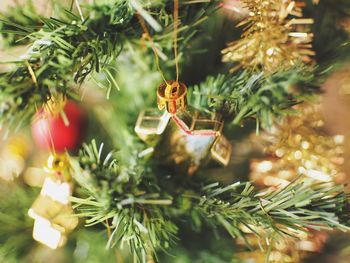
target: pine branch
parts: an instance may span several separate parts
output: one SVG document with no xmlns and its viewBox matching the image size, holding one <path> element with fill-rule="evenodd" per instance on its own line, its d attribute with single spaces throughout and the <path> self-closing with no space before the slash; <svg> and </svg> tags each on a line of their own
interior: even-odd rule
<svg viewBox="0 0 350 263">
<path fill-rule="evenodd" d="M 34 43 L 26 57 L 16 62 L 14 70 L 0 74 L 0 114 L 0 124 L 14 124 L 18 127 L 22 121 L 28 120 L 34 113 L 37 107 L 47 102 L 52 97 L 61 94 L 73 97 L 77 95 L 76 83 L 78 87 L 92 72 L 105 72 L 107 79 L 111 75 L 107 66 L 120 53 L 125 35 L 129 33 L 134 11 L 127 1 L 112 1 L 103 5 L 96 4 L 89 6 L 90 17 L 83 21 L 76 14 L 66 11 L 63 19 L 49 18 L 42 18 L 44 25 L 39 31 L 31 33 L 28 37 Z M 18 26 L 19 32 L 24 27 Z"/>
<path fill-rule="evenodd" d="M 236 183 L 225 187 L 221 187 L 217 184 L 213 184 L 203 188 L 203 193 L 201 197 L 197 199 L 194 207 L 204 221 L 213 226 L 223 226 L 233 238 L 244 238 L 247 229 L 263 240 L 267 238 L 267 245 L 272 244 L 274 238 L 280 239 L 284 237 L 292 236 L 296 236 L 298 231 L 307 231 L 307 229 L 314 229 L 319 231 L 323 229 L 339 229 L 343 231 L 350 231 L 349 203 L 350 199 L 348 195 L 343 192 L 343 186 L 330 187 L 325 183 L 320 183 L 310 182 L 299 179 L 280 190 L 257 193 L 251 183 Z"/>
<path fill-rule="evenodd" d="M 238 73 L 228 77 L 220 74 L 214 77 L 210 76 L 201 84 L 194 86 L 191 96 L 191 100 L 194 107 L 207 111 L 217 111 L 223 114 L 224 118 L 233 124 L 238 124 L 245 119 L 253 117 L 256 119 L 257 127 L 261 126 L 266 128 L 271 126 L 274 117 L 281 117 L 291 112 L 290 107 L 305 100 L 310 100 L 318 90 L 315 80 L 315 73 L 310 69 L 299 65 L 289 70 L 282 71 L 266 76 L 262 74 L 251 74 L 246 71 L 241 71 Z"/>
<path fill-rule="evenodd" d="M 106 225 L 111 231 L 108 242 L 108 247 L 128 245 L 135 261 L 146 262 L 147 255 L 156 256 L 155 251 L 161 249 L 166 249 L 174 239 L 174 235 L 177 231 L 177 227 L 172 222 L 168 220 L 164 212 L 165 207 L 173 203 L 170 197 L 161 195 L 159 187 L 152 182 L 151 178 L 146 179 L 139 166 L 131 161 L 128 165 L 123 165 L 116 159 L 114 153 L 109 153 L 103 160 L 101 157 L 103 145 L 98 150 L 95 141 L 90 145 L 85 145 L 84 150 L 80 154 L 79 160 L 71 159 L 72 172 L 73 176 L 80 186 L 83 191 L 82 195 L 86 197 L 72 197 L 72 201 L 78 210 L 78 215 L 87 219 L 85 223 L 89 226 L 101 223 Z"/>
<path fill-rule="evenodd" d="M 94 73 L 101 73 L 109 84 L 107 88 L 107 94 L 110 94 L 112 88 L 120 89 L 114 78 L 115 65 L 114 61 L 122 51 L 124 43 L 136 43 L 140 47 L 140 42 L 135 40 L 140 38 L 142 30 L 134 14 L 139 11 L 154 28 L 157 22 L 150 16 L 136 0 L 107 0 L 105 1 L 94 1 L 93 4 L 84 6 L 87 15 L 82 21 L 81 16 L 66 10 L 59 14 L 59 18 L 41 18 L 43 26 L 37 31 L 30 27 L 10 21 L 3 21 L 4 25 L 14 27 L 12 34 L 24 37 L 34 43 L 26 56 L 14 62 L 14 69 L 7 72 L 0 73 L 0 127 L 5 124 L 9 127 L 19 128 L 22 124 L 30 119 L 38 108 L 53 97 L 63 95 L 73 98 L 77 98 L 80 85 Z M 214 3 L 206 4 L 206 11 L 199 6 L 191 12 L 191 5 L 182 5 L 187 10 L 185 14 L 191 13 L 192 22 L 178 28 L 181 35 L 180 40 L 185 44 L 196 32 L 188 28 L 197 26 L 206 19 L 208 13 L 213 11 Z M 172 32 L 171 15 L 166 12 L 167 4 L 160 4 L 155 1 L 154 5 L 149 3 L 145 4 L 153 12 L 159 12 L 162 21 L 166 27 L 161 35 L 154 35 L 161 51 L 163 45 L 172 52 L 171 47 Z M 5 30 L 1 33 L 9 33 Z"/>
<path fill-rule="evenodd" d="M 104 222 L 111 232 L 108 243 L 110 247 L 116 246 L 121 247 L 124 243 L 129 246 L 135 261 L 145 261 L 147 255 L 161 249 L 167 249 L 168 245 L 176 239 L 177 228 L 173 222 L 179 220 L 190 220 L 189 224 L 195 227 L 200 227 L 204 222 L 215 228 L 219 226 L 227 230 L 233 238 L 244 238 L 248 229 L 262 239 L 267 238 L 267 244 L 272 244 L 275 238 L 286 238 L 308 230 L 339 229 L 343 231 L 350 230 L 349 204 L 350 198 L 343 191 L 343 186 L 330 186 L 325 183 L 317 183 L 299 179 L 282 189 L 266 192 L 257 192 L 250 183 L 237 183 L 223 187 L 216 183 L 211 184 L 198 191 L 198 183 L 192 182 L 190 186 L 177 180 L 167 180 L 157 183 L 151 165 L 137 158 L 130 160 L 129 163 L 122 162 L 111 153 L 102 159 L 102 146 L 98 149 L 94 141 L 90 146 L 86 145 L 77 160 L 72 159 L 71 163 L 73 176 L 80 186 L 82 197 L 73 197 L 72 201 L 76 204 L 80 216 L 87 219 L 86 224 L 93 225 Z"/>
<path fill-rule="evenodd" d="M 39 15 L 37 13 L 31 0 L 28 0 L 25 6 L 17 7 L 10 7 L 6 13 L 0 13 L 0 30 L 3 40 L 4 46 L 7 47 L 27 44 L 29 41 L 29 39 L 24 37 L 36 29 L 38 29 L 42 26 L 42 22 Z"/>
</svg>

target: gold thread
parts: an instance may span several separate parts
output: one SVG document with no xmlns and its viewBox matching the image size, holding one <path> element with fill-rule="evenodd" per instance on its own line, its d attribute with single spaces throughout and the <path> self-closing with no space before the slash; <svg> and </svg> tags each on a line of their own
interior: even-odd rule
<svg viewBox="0 0 350 263">
<path fill-rule="evenodd" d="M 179 66 L 178 59 L 177 42 L 177 38 L 178 24 L 179 6 L 179 2 L 178 0 L 174 0 L 174 54 L 175 58 L 176 74 L 176 82 L 178 82 L 179 78 Z"/>
<path fill-rule="evenodd" d="M 157 53 L 157 49 L 156 48 L 153 40 L 148 30 L 145 22 L 143 18 L 140 14 L 137 14 L 137 16 L 141 25 L 142 29 L 143 29 L 145 38 L 150 42 L 152 50 L 153 50 L 155 58 L 156 65 L 158 70 L 159 71 L 164 82 L 168 85 L 168 83 L 165 78 L 163 72 L 160 67 L 159 58 Z"/>
</svg>

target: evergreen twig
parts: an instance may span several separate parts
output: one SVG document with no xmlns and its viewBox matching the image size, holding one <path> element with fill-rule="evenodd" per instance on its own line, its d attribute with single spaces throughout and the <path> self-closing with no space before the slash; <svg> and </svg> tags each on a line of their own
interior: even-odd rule
<svg viewBox="0 0 350 263">
<path fill-rule="evenodd" d="M 337 228 L 343 231 L 350 230 L 349 204 L 350 199 L 348 195 L 344 193 L 343 186 L 337 186 L 331 187 L 325 183 L 304 180 L 300 178 L 285 187 L 274 191 L 256 192 L 253 186 L 249 183 L 236 183 L 225 187 L 221 187 L 217 184 L 213 184 L 207 187 L 203 188 L 203 194 L 194 206 L 205 221 L 212 225 L 219 225 L 225 228 L 232 237 L 237 238 L 239 237 L 244 238 L 247 228 L 258 237 L 268 238 L 267 244 L 272 244 L 273 238 L 283 239 L 284 236 L 296 236 L 298 231 L 306 232 L 310 229 L 320 230 Z"/>
<path fill-rule="evenodd" d="M 166 249 L 174 240 L 177 229 L 176 225 L 168 219 L 164 212 L 167 206 L 172 205 L 172 200 L 167 196 L 162 197 L 160 189 L 150 180 L 143 179 L 144 175 L 138 166 L 131 161 L 128 165 L 123 165 L 115 158 L 113 153 L 109 153 L 104 159 L 101 158 L 103 145 L 98 149 L 94 141 L 89 145 L 85 145 L 81 152 L 79 160 L 71 159 L 72 175 L 79 184 L 84 193 L 83 198 L 73 197 L 71 199 L 78 211 L 78 215 L 87 219 L 85 224 L 89 226 L 101 223 L 110 222 L 109 226 L 112 231 L 108 241 L 108 247 L 128 245 L 135 261 L 146 262 L 147 255 L 155 256 L 156 249 Z"/>
<path fill-rule="evenodd" d="M 173 222 L 180 219 L 190 220 L 190 225 L 197 226 L 206 223 L 214 227 L 221 226 L 234 238 L 240 237 L 244 238 L 246 234 L 244 229 L 249 229 L 259 237 L 266 237 L 270 244 L 276 238 L 294 236 L 299 231 L 306 231 L 311 228 L 317 230 L 336 228 L 345 231 L 350 230 L 349 203 L 349 196 L 344 193 L 343 186 L 330 186 L 325 183 L 317 183 L 299 179 L 284 188 L 278 190 L 258 193 L 250 183 L 237 183 L 222 187 L 217 183 L 210 184 L 198 191 L 198 186 L 190 187 L 185 185 L 172 189 L 169 185 L 165 188 L 157 185 L 155 176 L 147 176 L 150 172 L 145 170 L 148 165 L 139 159 L 131 160 L 129 164 L 120 162 L 110 154 L 103 160 L 101 156 L 102 146 L 98 149 L 95 142 L 85 146 L 78 160 L 72 159 L 72 173 L 87 197 L 83 198 L 72 197 L 72 201 L 76 204 L 80 216 L 86 218 L 87 225 L 103 223 L 108 219 L 111 223 L 112 233 L 108 242 L 108 246 L 128 244 L 135 260 L 144 261 L 150 248 L 154 253 L 157 249 L 167 249 L 169 243 L 175 240 L 177 228 Z"/>
<path fill-rule="evenodd" d="M 222 113 L 225 119 L 234 124 L 238 124 L 246 118 L 255 117 L 258 126 L 266 127 L 270 127 L 273 121 L 273 117 L 280 117 L 291 112 L 290 107 L 305 100 L 311 100 L 319 90 L 315 81 L 315 74 L 312 69 L 297 64 L 297 66 L 288 70 L 282 71 L 266 76 L 262 73 L 258 74 L 251 74 L 247 71 L 243 71 L 231 76 L 226 76 L 222 74 L 215 76 L 209 76 L 203 83 L 194 86 L 191 96 L 191 102 L 195 107 L 206 111 L 210 110 Z"/>
<path fill-rule="evenodd" d="M 92 72 L 105 72 L 106 78 L 110 78 L 108 65 L 120 53 L 125 35 L 129 33 L 132 28 L 130 23 L 133 17 L 134 11 L 127 1 L 111 1 L 107 3 L 88 6 L 89 18 L 83 21 L 76 15 L 66 10 L 63 18 L 42 18 L 43 26 L 39 31 L 32 31 L 27 37 L 34 43 L 25 58 L 15 62 L 15 69 L 0 74 L 0 125 L 14 126 L 19 127 L 22 122 L 28 120 L 34 113 L 36 109 L 58 94 L 62 94 L 75 97 L 77 93 L 75 86 L 81 84 Z M 18 25 L 18 31 L 25 33 L 22 26 Z M 12 27 L 16 25 L 11 23 Z"/>
</svg>

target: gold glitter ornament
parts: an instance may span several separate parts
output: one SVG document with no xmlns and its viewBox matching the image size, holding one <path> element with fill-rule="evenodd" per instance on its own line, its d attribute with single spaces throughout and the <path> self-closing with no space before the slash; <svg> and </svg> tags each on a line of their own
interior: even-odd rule
<svg viewBox="0 0 350 263">
<path fill-rule="evenodd" d="M 245 28 L 240 40 L 229 43 L 227 48 L 221 51 L 223 55 L 222 60 L 224 62 L 238 63 L 230 70 L 234 71 L 241 67 L 253 71 L 263 71 L 266 73 L 271 73 L 281 69 L 287 69 L 295 65 L 297 61 L 311 62 L 314 53 L 311 49 L 311 44 L 313 36 L 312 33 L 305 32 L 306 26 L 313 23 L 313 19 L 308 19 L 302 18 L 302 12 L 298 2 L 287 0 L 242 0 L 243 6 L 249 10 L 249 15 L 237 26 Z"/>
<path fill-rule="evenodd" d="M 28 213 L 29 216 L 34 219 L 33 235 L 33 239 L 53 249 L 61 247 L 67 242 L 67 235 L 77 227 L 78 223 L 78 219 L 74 215 L 74 213 L 69 201 L 73 188 L 72 184 L 67 176 L 62 176 L 67 174 L 68 167 L 67 158 L 62 155 L 58 155 L 52 154 L 48 159 L 46 170 L 49 172 L 49 176 L 45 180 L 38 198 L 34 202 Z"/>
<path fill-rule="evenodd" d="M 285 237 L 282 239 L 275 239 L 270 245 L 271 252 L 267 255 L 266 251 L 268 248 L 261 250 L 261 244 L 255 234 L 251 234 L 247 233 L 245 237 L 253 249 L 252 251 L 243 251 L 236 254 L 240 259 L 251 260 L 248 262 L 277 262 L 275 263 L 286 262 L 295 263 L 304 262 L 304 260 L 311 253 L 320 253 L 325 245 L 328 234 L 309 229 L 302 231 L 293 231 L 293 237 Z M 239 247 L 246 248 L 246 242 L 240 238 L 236 241 Z M 267 233 L 260 232 L 262 235 Z"/>
</svg>

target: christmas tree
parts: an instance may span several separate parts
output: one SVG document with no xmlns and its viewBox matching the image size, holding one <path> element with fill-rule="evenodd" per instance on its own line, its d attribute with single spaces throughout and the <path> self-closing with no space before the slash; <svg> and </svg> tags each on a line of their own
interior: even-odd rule
<svg viewBox="0 0 350 263">
<path fill-rule="evenodd" d="M 347 176 L 348 140 L 346 116 L 339 114 L 339 109 L 347 105 L 349 70 L 347 65 L 350 53 L 350 2 L 345 0 L 298 1 L 286 0 L 187 0 L 125 0 L 15 1 L 7 0 L 1 5 L 0 22 L 1 45 L 0 84 L 0 262 L 313 262 L 321 260 L 335 262 L 334 255 L 342 262 L 349 256 L 350 200 L 346 187 Z"/>
</svg>

